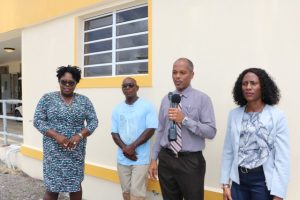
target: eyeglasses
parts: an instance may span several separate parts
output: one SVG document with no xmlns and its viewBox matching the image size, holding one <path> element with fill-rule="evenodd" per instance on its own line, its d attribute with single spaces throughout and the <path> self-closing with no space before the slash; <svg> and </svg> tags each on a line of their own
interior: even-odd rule
<svg viewBox="0 0 300 200">
<path fill-rule="evenodd" d="M 76 82 L 71 80 L 71 81 L 64 80 L 60 80 L 60 84 L 64 86 L 67 86 L 68 85 L 72 87 L 73 86 L 77 83 Z"/>
<path fill-rule="evenodd" d="M 122 84 L 122 88 L 124 89 L 128 88 L 132 88 L 136 85 L 132 83 L 124 83 L 126 84 Z"/>
</svg>

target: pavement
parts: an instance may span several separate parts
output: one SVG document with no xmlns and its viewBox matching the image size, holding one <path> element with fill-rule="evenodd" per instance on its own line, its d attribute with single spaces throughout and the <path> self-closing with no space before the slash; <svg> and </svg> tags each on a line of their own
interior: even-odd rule
<svg viewBox="0 0 300 200">
<path fill-rule="evenodd" d="M 32 178 L 20 170 L 18 169 L 10 169 L 0 158 L 0 200 L 42 200 L 45 192 L 42 181 L 37 179 Z M 18 135 L 23 135 L 23 123 L 18 121 L 12 120 L 7 120 L 7 131 L 10 133 L 14 133 Z M 11 144 L 19 144 L 19 145 L 23 143 L 23 139 L 10 136 L 8 136 L 8 143 Z M 68 200 L 67 194 L 62 194 L 59 196 L 59 200 Z M 4 138 L 2 134 L 0 134 L 0 145 L 2 146 L 4 142 Z M 0 118 L 0 131 L 3 131 L 3 122 Z"/>
<path fill-rule="evenodd" d="M 42 200 L 45 190 L 43 186 L 43 182 L 40 180 L 29 177 L 28 175 L 18 169 L 9 169 L 1 160 L 0 162 L 0 200 Z M 66 200 L 70 199 L 65 195 L 67 194 L 61 194 L 59 198 L 59 200 Z"/>
</svg>

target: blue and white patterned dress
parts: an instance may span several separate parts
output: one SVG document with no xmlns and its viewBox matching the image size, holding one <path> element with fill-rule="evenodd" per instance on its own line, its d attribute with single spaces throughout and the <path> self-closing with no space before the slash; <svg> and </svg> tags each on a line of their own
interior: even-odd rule
<svg viewBox="0 0 300 200">
<path fill-rule="evenodd" d="M 78 144 L 74 150 L 67 150 L 63 148 L 53 139 L 45 135 L 48 129 L 52 129 L 70 139 L 74 134 L 79 133 L 82 129 L 87 128 L 92 134 L 98 125 L 98 120 L 93 106 L 89 99 L 82 95 L 75 93 L 71 104 L 66 104 L 61 97 L 59 92 L 52 92 L 44 95 L 40 100 L 36 108 L 34 118 L 34 125 L 43 135 L 43 164 L 44 184 L 47 191 L 56 192 L 75 192 L 80 191 L 80 187 L 84 177 L 84 166 L 86 143 L 86 139 L 84 139 Z"/>
</svg>

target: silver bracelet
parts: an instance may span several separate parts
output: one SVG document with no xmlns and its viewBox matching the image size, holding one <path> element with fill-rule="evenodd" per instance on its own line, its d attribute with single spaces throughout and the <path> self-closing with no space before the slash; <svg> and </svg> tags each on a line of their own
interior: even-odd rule
<svg viewBox="0 0 300 200">
<path fill-rule="evenodd" d="M 82 134 L 83 133 L 78 133 L 78 134 L 82 141 L 83 137 L 84 138 Z"/>
</svg>

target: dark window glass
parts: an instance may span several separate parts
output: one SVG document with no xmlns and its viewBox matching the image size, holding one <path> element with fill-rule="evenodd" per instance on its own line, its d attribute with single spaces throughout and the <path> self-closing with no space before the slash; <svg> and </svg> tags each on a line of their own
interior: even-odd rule
<svg viewBox="0 0 300 200">
<path fill-rule="evenodd" d="M 85 33 L 85 42 L 96 40 L 108 38 L 112 37 L 112 28 L 110 27 L 111 28 L 107 28 L 99 30 L 89 32 Z"/>
<path fill-rule="evenodd" d="M 144 59 L 148 59 L 148 49 L 146 48 L 142 48 L 144 49 L 138 49 L 122 51 L 116 53 L 116 61 L 118 62 L 127 61 L 131 61 Z"/>
<path fill-rule="evenodd" d="M 87 77 L 104 76 L 111 76 L 112 74 L 112 67 L 110 64 L 109 66 L 105 66 L 93 67 L 89 67 L 84 69 L 84 76 Z"/>
<path fill-rule="evenodd" d="M 96 64 L 111 63 L 112 61 L 112 53 L 103 53 L 105 54 L 100 54 L 85 56 L 84 59 L 84 65 L 91 65 Z"/>
<path fill-rule="evenodd" d="M 108 16 L 103 17 L 90 20 L 85 22 L 85 28 L 83 29 L 88 30 L 89 30 L 102 27 L 110 25 L 112 25 L 112 15 L 108 15 Z"/>
<path fill-rule="evenodd" d="M 147 31 L 148 29 L 148 21 L 146 20 L 142 21 L 127 24 L 121 25 L 116 27 L 116 32 L 117 36 L 129 34 L 141 32 Z"/>
<path fill-rule="evenodd" d="M 119 23 L 123 22 L 137 19 L 144 18 L 148 16 L 148 11 L 147 7 L 141 7 L 139 8 L 133 9 L 117 13 L 116 15 L 117 23 Z"/>
<path fill-rule="evenodd" d="M 147 74 L 148 72 L 148 62 L 142 62 L 144 63 L 140 63 L 122 64 L 118 64 L 116 67 L 116 75 L 121 75 L 138 74 Z"/>
<path fill-rule="evenodd" d="M 107 40 L 109 41 L 105 41 L 93 43 L 85 44 L 85 48 L 84 52 L 85 54 L 90 53 L 99 52 L 103 51 L 112 50 L 112 40 Z"/>
<path fill-rule="evenodd" d="M 117 49 L 124 48 L 139 46 L 147 45 L 148 43 L 148 34 L 144 34 L 142 35 L 133 36 L 129 37 L 121 38 L 117 39 L 116 43 L 116 47 Z"/>
</svg>

